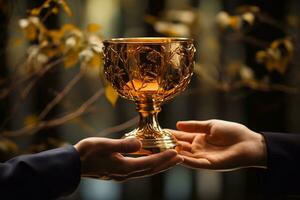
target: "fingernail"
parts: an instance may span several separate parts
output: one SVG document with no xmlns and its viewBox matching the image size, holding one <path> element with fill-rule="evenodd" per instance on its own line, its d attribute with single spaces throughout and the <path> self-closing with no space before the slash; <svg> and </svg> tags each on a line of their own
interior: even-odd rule
<svg viewBox="0 0 300 200">
<path fill-rule="evenodd" d="M 179 154 L 178 153 L 175 149 L 169 149 L 171 150 L 167 150 L 173 153 L 175 155 Z"/>
<path fill-rule="evenodd" d="M 135 138 L 125 138 L 126 142 L 131 143 L 139 144 L 141 146 L 142 145 L 141 141 Z"/>
<path fill-rule="evenodd" d="M 172 158 L 170 157 L 175 157 L 178 153 L 174 150 L 172 149 L 168 149 L 170 150 L 167 150 L 159 153 L 162 154 L 166 154 L 164 155 L 168 157 Z"/>
</svg>

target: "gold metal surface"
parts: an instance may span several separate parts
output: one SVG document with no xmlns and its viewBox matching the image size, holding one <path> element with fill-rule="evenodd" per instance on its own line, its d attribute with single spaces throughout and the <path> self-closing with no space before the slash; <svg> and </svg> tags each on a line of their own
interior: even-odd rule
<svg viewBox="0 0 300 200">
<path fill-rule="evenodd" d="M 138 127 L 124 136 L 126 138 L 136 137 L 143 143 L 142 149 L 138 152 L 133 153 L 133 155 L 147 155 L 160 152 L 169 149 L 176 149 L 180 148 L 177 143 L 175 137 L 167 131 L 162 129 L 158 123 L 157 116 L 161 109 L 161 104 L 183 91 L 187 86 L 193 73 L 195 47 L 194 49 L 193 40 L 185 38 L 143 38 L 118 38 L 104 41 L 104 71 L 107 79 L 117 91 L 119 95 L 136 103 L 140 118 Z"/>
</svg>

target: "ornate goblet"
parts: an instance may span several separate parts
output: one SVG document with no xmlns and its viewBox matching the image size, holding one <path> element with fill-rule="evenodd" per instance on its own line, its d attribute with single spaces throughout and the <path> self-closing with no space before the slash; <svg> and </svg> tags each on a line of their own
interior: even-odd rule
<svg viewBox="0 0 300 200">
<path fill-rule="evenodd" d="M 120 96 L 135 102 L 140 116 L 140 120 L 137 128 L 126 134 L 123 138 L 138 138 L 142 143 L 142 149 L 132 154 L 135 155 L 147 155 L 160 152 L 169 149 L 176 149 L 180 148 L 174 136 L 167 131 L 162 129 L 158 122 L 157 116 L 161 109 L 161 104 L 183 91 L 187 87 L 193 73 L 194 61 L 194 54 L 195 50 L 192 39 L 182 38 L 169 38 L 117 38 L 104 41 L 104 70 L 106 78 L 117 91 Z"/>
</svg>

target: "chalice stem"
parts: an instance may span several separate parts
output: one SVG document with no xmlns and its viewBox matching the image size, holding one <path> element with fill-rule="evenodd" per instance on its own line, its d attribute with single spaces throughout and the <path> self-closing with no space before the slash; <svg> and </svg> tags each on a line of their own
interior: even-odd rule
<svg viewBox="0 0 300 200">
<path fill-rule="evenodd" d="M 123 138 L 135 138 L 139 139 L 142 143 L 142 149 L 139 151 L 131 154 L 140 155 L 147 155 L 164 151 L 170 149 L 175 149 L 179 151 L 177 141 L 173 135 L 169 131 L 163 130 L 160 126 L 157 118 L 158 114 L 161 110 L 160 103 L 150 101 L 144 102 L 146 101 L 140 102 L 136 102 L 137 108 L 137 112 L 138 110 L 140 116 L 140 120 L 137 128 L 130 132 L 126 134 Z"/>
<path fill-rule="evenodd" d="M 158 114 L 161 110 L 160 103 L 150 102 L 136 102 L 137 108 L 138 113 L 139 111 L 140 119 L 138 125 L 137 132 L 143 134 L 144 139 L 145 138 L 154 139 L 161 136 L 160 132 L 162 131 L 157 118 Z"/>
</svg>

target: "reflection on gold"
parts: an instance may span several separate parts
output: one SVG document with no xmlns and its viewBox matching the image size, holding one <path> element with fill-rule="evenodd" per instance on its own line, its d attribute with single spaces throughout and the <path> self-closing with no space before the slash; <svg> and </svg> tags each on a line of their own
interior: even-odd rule
<svg viewBox="0 0 300 200">
<path fill-rule="evenodd" d="M 129 90 L 138 91 L 142 93 L 145 92 L 154 93 L 158 91 L 159 87 L 159 85 L 157 81 L 149 82 L 145 83 L 139 80 L 134 79 L 134 80 L 128 82 L 124 87 L 125 90 Z"/>
</svg>

